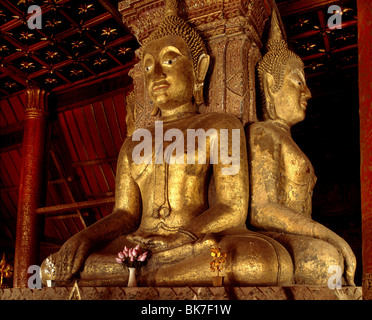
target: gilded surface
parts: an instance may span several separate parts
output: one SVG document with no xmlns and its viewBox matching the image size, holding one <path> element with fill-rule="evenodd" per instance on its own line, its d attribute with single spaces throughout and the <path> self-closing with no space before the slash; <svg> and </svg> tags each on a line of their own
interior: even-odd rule
<svg viewBox="0 0 372 320">
<path fill-rule="evenodd" d="M 340 237 L 332 231 L 311 219 L 312 199 L 312 193 L 316 180 L 313 168 L 309 160 L 292 139 L 290 129 L 295 124 L 304 119 L 308 100 L 311 94 L 306 84 L 303 64 L 299 57 L 288 50 L 285 42 L 282 38 L 274 13 L 272 22 L 270 39 L 268 45 L 269 50 L 260 63 L 259 70 L 261 89 L 264 99 L 264 121 L 257 122 L 249 126 L 250 181 L 251 190 L 250 217 L 251 225 L 282 243 L 291 255 L 294 263 L 294 281 L 298 284 L 328 285 L 330 267 L 338 267 L 345 276 L 346 284 L 354 286 L 354 276 L 356 265 L 356 259 L 349 245 Z"/>
<path fill-rule="evenodd" d="M 202 39 L 196 36 L 191 40 L 186 38 L 192 33 L 182 25 L 175 34 L 166 34 L 147 43 L 143 50 L 141 63 L 145 74 L 145 87 L 154 105 L 153 114 L 157 113 L 165 131 L 172 129 L 182 133 L 186 146 L 189 138 L 185 133 L 192 129 L 214 130 L 210 138 L 206 139 L 206 149 L 195 148 L 195 153 L 189 162 L 189 150 L 176 156 L 185 163 L 152 162 L 148 163 L 136 163 L 132 153 L 139 143 L 129 138 L 123 144 L 118 161 L 116 183 L 115 208 L 111 214 L 68 240 L 59 252 L 51 256 L 56 266 L 56 281 L 61 285 L 77 277 L 81 286 L 125 285 L 129 274 L 115 260 L 115 256 L 125 246 L 141 245 L 154 253 L 146 266 L 141 269 L 138 279 L 140 285 L 170 286 L 175 285 L 211 285 L 210 258 L 210 248 L 213 244 L 228 253 L 225 271 L 227 285 L 290 285 L 292 280 L 293 270 L 291 258 L 282 245 L 267 236 L 247 230 L 246 225 L 249 192 L 247 151 L 244 128 L 239 120 L 233 115 L 217 113 L 197 113 L 197 103 L 201 103 L 202 87 L 209 65 L 209 56 L 203 49 L 201 53 L 194 49 Z M 228 142 L 226 152 L 234 157 L 238 150 L 237 171 L 230 175 L 222 173 L 232 166 L 221 159 L 221 148 L 217 161 L 212 163 L 210 143 L 223 140 L 222 128 L 228 131 Z M 158 153 L 167 149 L 172 141 L 164 141 L 160 148 L 146 156 L 156 160 Z M 237 147 L 233 151 L 232 131 L 237 129 Z M 156 138 L 156 127 L 152 125 L 145 129 Z M 156 141 L 151 141 L 151 151 L 156 145 Z M 196 51 L 197 59 L 192 58 Z M 205 158 L 205 163 L 198 160 Z M 41 267 L 45 272 L 45 264 Z M 101 244 L 107 244 L 103 249 Z"/>
<path fill-rule="evenodd" d="M 260 71 L 263 91 L 266 100 L 266 120 L 249 126 L 248 151 L 241 119 L 234 116 L 235 100 L 231 97 L 245 95 L 239 84 L 243 80 L 238 68 L 228 84 L 232 95 L 223 101 L 223 108 L 229 113 L 198 112 L 199 104 L 203 107 L 202 91 L 210 60 L 198 36 L 178 18 L 170 17 L 176 13 L 169 9 L 164 24 L 176 23 L 169 33 L 169 25 L 161 25 L 142 49 L 140 66 L 145 78 L 143 89 L 152 102 L 152 112 L 162 124 L 162 133 L 174 130 L 181 134 L 182 139 L 166 139 L 159 145 L 156 139 L 157 127 L 153 123 L 144 128 L 152 139 L 149 154 L 144 147 L 140 156 L 149 161 L 138 163 L 133 155 L 139 144 L 138 140 L 129 137 L 123 144 L 118 161 L 116 181 L 115 208 L 111 214 L 68 240 L 52 258 L 56 266 L 57 281 L 60 285 L 77 278 L 81 286 L 126 285 L 128 272 L 115 262 L 115 256 L 125 245 L 131 247 L 139 244 L 153 253 L 148 263 L 138 274 L 138 283 L 142 286 L 207 286 L 211 284 L 211 274 L 209 268 L 211 245 L 217 246 L 228 254 L 225 269 L 225 285 L 244 286 L 305 284 L 327 285 L 329 267 L 337 266 L 344 272 L 347 283 L 352 285 L 355 269 L 355 258 L 346 242 L 330 230 L 311 219 L 311 196 L 316 179 L 310 162 L 291 138 L 290 127 L 304 118 L 307 101 L 311 95 L 305 81 L 302 62 L 277 38 L 282 52 L 273 52 L 282 67 L 278 70 L 265 58 Z M 213 134 L 206 140 L 206 148 L 176 153 L 177 162 L 157 161 L 158 157 L 181 140 L 187 146 L 190 139 L 187 132 L 199 129 Z M 229 176 L 222 173 L 234 163 L 226 164 L 221 158 L 221 149 L 216 162 L 212 161 L 211 141 L 223 141 L 225 133 L 227 128 L 228 140 L 226 151 L 233 157 L 238 150 L 238 171 Z M 221 38 L 213 42 L 224 52 L 230 55 L 245 43 L 241 38 L 225 40 Z M 246 228 L 250 194 L 251 206 L 249 220 L 252 226 L 263 232 L 253 232 Z M 277 49 L 272 42 L 268 51 Z M 240 133 L 232 140 L 233 130 Z M 228 69 L 233 71 L 236 65 L 231 65 Z M 277 34 L 277 23 L 272 34 Z M 251 169 L 249 173 L 248 156 Z M 238 147 L 234 148 L 234 139 Z M 199 163 L 204 158 L 206 163 Z"/>
</svg>

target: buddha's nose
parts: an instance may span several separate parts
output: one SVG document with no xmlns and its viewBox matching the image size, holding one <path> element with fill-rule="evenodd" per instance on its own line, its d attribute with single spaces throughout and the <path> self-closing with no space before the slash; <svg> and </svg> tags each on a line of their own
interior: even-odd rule
<svg viewBox="0 0 372 320">
<path fill-rule="evenodd" d="M 160 63 L 158 62 L 157 61 L 154 65 L 154 68 L 153 77 L 156 81 L 156 79 L 160 79 L 165 77 L 164 71 Z"/>
<path fill-rule="evenodd" d="M 311 92 L 307 86 L 306 86 L 303 96 L 303 97 L 306 101 L 310 99 L 312 97 Z"/>
</svg>

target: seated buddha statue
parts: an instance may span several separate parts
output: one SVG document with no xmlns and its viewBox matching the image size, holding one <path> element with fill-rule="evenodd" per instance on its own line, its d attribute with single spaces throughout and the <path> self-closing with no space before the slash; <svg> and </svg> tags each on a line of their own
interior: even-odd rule
<svg viewBox="0 0 372 320">
<path fill-rule="evenodd" d="M 149 155 L 145 147 L 138 155 L 148 160 L 142 162 L 134 158 L 134 151 L 146 140 L 134 139 L 135 133 L 124 141 L 118 157 L 116 176 L 115 204 L 112 213 L 70 238 L 60 249 L 49 258 L 55 264 L 56 285 L 65 285 L 76 278 L 81 286 L 123 286 L 128 282 L 128 272 L 115 259 L 124 246 L 131 247 L 138 245 L 142 248 L 151 250 L 151 256 L 146 265 L 141 268 L 136 282 L 141 286 L 211 286 L 210 253 L 211 246 L 220 247 L 227 255 L 224 271 L 226 284 L 243 286 L 256 285 L 290 285 L 293 277 L 293 264 L 289 254 L 282 245 L 268 236 L 248 230 L 246 226 L 249 195 L 249 179 L 245 132 L 241 123 L 235 116 L 223 113 L 198 113 L 198 107 L 203 101 L 203 86 L 210 60 L 201 37 L 177 15 L 175 2 L 167 1 L 165 17 L 160 25 L 150 36 L 144 45 L 141 58 L 146 86 L 159 121 L 143 129 L 153 137 Z M 162 156 L 174 140 L 164 138 L 161 144 L 155 140 L 159 122 L 164 132 L 175 130 L 182 133 L 184 145 L 189 145 L 189 131 L 200 130 L 212 133 L 206 138 L 205 148 L 199 148 L 202 143 L 199 138 L 194 150 L 186 150 L 177 156 L 177 161 L 168 161 Z M 227 150 L 219 150 L 218 159 L 212 157 L 211 144 L 228 140 Z M 237 156 L 237 162 L 231 161 L 236 170 L 225 173 L 233 166 L 220 158 L 223 151 L 232 157 Z M 43 283 L 46 277 L 45 264 L 41 267 Z M 208 197 L 209 188 L 213 188 L 213 197 Z M 232 139 L 233 130 L 239 134 Z"/>
<path fill-rule="evenodd" d="M 326 227 L 312 219 L 312 194 L 316 181 L 313 167 L 309 160 L 292 138 L 291 133 L 291 127 L 304 119 L 307 106 L 307 100 L 312 96 L 306 84 L 303 63 L 299 57 L 289 50 L 280 30 L 278 19 L 274 12 L 272 20 L 267 52 L 260 62 L 258 67 L 260 86 L 263 99 L 263 121 L 253 123 L 248 127 L 247 136 L 249 153 L 250 175 L 250 207 L 249 218 L 251 226 L 278 241 L 286 248 L 291 255 L 294 265 L 294 280 L 295 284 L 320 285 L 327 286 L 330 276 L 338 269 L 344 276 L 344 284 L 354 285 L 354 276 L 356 265 L 356 259 L 350 247 L 345 240 Z"/>
</svg>

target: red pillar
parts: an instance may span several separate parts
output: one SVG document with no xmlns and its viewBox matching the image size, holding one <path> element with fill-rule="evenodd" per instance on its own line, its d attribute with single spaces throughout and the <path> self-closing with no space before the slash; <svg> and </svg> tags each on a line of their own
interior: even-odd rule
<svg viewBox="0 0 372 320">
<path fill-rule="evenodd" d="M 363 270 L 363 298 L 367 300 L 372 300 L 372 89 L 372 32 L 372 5 L 371 1 L 357 0 L 358 20 L 358 31 L 359 71 L 359 88 L 360 122 L 360 138 L 361 160 L 361 198 L 362 220 L 362 248 Z"/>
<path fill-rule="evenodd" d="M 35 87 L 28 87 L 26 91 L 27 102 L 25 112 L 23 147 L 18 204 L 14 270 L 14 287 L 19 288 L 27 288 L 29 275 L 27 272 L 29 266 L 38 264 L 39 246 L 38 235 L 39 237 L 38 223 L 38 219 L 35 211 L 40 205 L 41 194 L 46 130 L 47 117 L 48 113 L 47 106 L 47 98 L 48 94 L 45 90 Z"/>
</svg>

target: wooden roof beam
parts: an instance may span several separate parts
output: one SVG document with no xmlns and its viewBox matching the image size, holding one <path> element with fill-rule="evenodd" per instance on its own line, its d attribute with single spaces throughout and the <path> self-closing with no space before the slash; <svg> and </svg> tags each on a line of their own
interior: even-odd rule
<svg viewBox="0 0 372 320">
<path fill-rule="evenodd" d="M 37 214 L 46 215 L 58 215 L 65 214 L 68 212 L 73 212 L 77 210 L 81 210 L 96 207 L 104 206 L 109 205 L 113 205 L 115 202 L 115 197 L 110 197 L 108 198 L 104 198 L 95 200 L 91 200 L 73 203 L 53 206 L 45 207 L 38 208 L 36 211 Z"/>
</svg>

